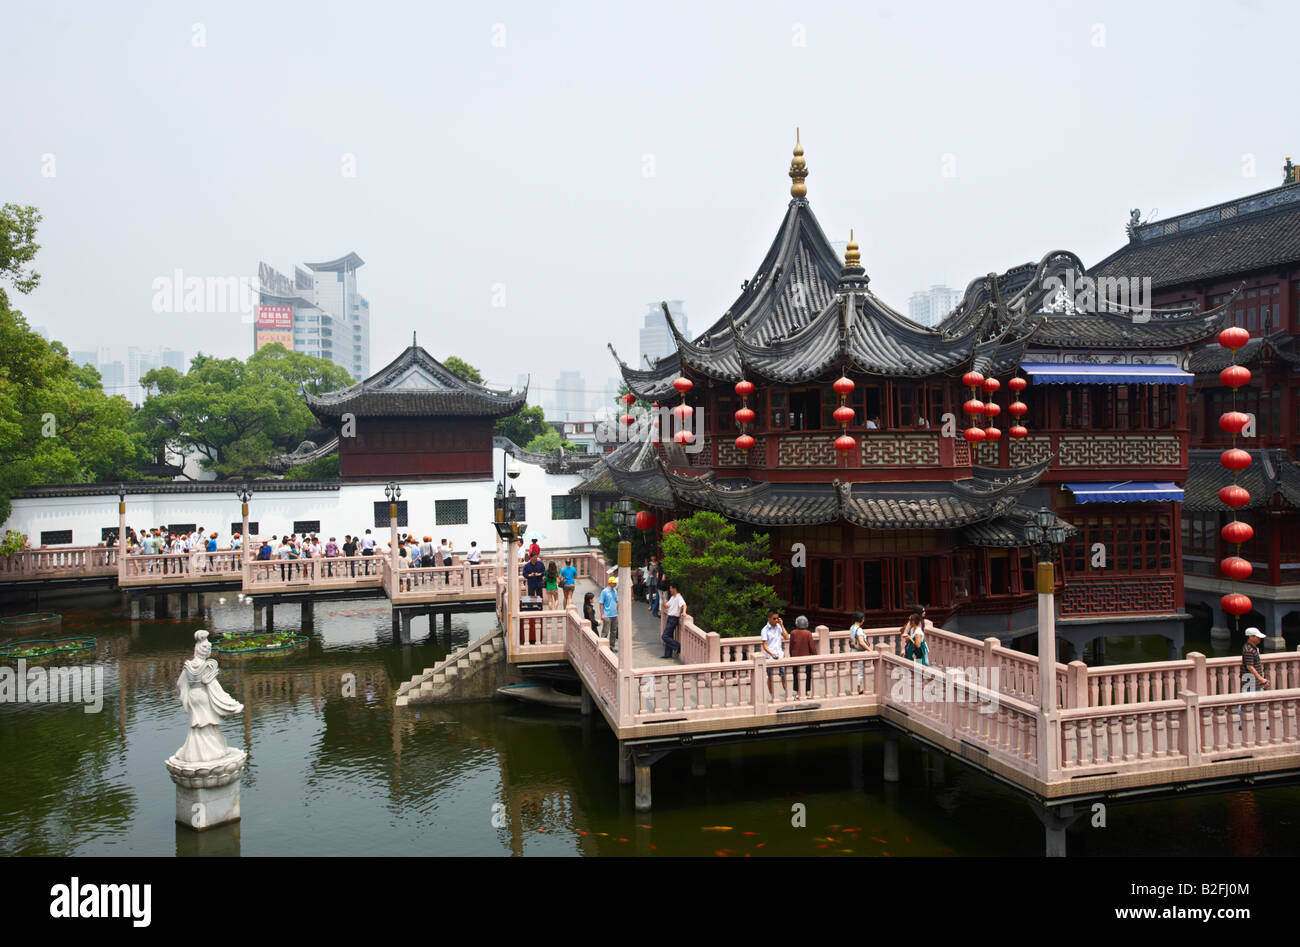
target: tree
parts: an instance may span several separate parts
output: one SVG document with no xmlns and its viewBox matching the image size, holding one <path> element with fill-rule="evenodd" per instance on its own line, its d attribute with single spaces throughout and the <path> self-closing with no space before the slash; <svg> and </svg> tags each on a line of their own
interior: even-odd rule
<svg viewBox="0 0 1300 947">
<path fill-rule="evenodd" d="M 244 362 L 234 358 L 218 359 L 199 353 L 192 361 L 188 372 L 183 375 L 169 367 L 149 371 L 140 381 L 151 392 L 132 422 L 155 452 L 198 453 L 203 467 L 225 478 L 260 472 L 268 455 L 291 452 L 318 425 L 302 397 L 302 390 L 317 392 L 346 386 L 353 381 L 348 373 L 330 361 L 287 350 L 280 344 L 265 346 Z"/>
<path fill-rule="evenodd" d="M 132 477 L 148 458 L 140 438 L 127 430 L 132 408 L 124 397 L 105 395 L 99 373 L 89 366 L 73 366 L 62 343 L 46 341 L 31 330 L 21 312 L 10 308 L 8 293 L 0 286 L 0 522 L 9 517 L 12 497 L 31 484 L 61 482 L 89 482 Z M 0 282 L 9 282 L 18 292 L 27 293 L 39 283 L 39 276 L 29 265 L 39 247 L 33 240 L 40 217 L 35 208 L 6 204 L 0 211 Z"/>
<path fill-rule="evenodd" d="M 676 521 L 676 532 L 663 536 L 663 568 L 665 577 L 676 581 L 692 617 L 703 631 L 730 637 L 753 635 L 765 620 L 768 612 L 784 605 L 768 582 L 780 569 L 768 556 L 769 542 L 767 534 L 756 534 L 749 540 L 737 541 L 735 525 L 716 513 L 700 511 Z"/>
<path fill-rule="evenodd" d="M 561 447 L 571 452 L 580 453 L 582 449 L 564 439 L 555 428 L 548 426 L 546 431 L 530 440 L 525 446 L 526 450 L 541 453 L 545 453 Z"/>
<path fill-rule="evenodd" d="M 454 374 L 464 380 L 481 385 L 483 381 L 481 373 L 473 366 L 458 357 L 453 355 L 448 357 L 443 361 L 443 365 Z"/>
<path fill-rule="evenodd" d="M 605 510 L 598 514 L 593 533 L 608 564 L 617 563 L 617 550 L 621 538 L 619 532 L 613 521 L 613 510 Z M 636 529 L 630 540 L 632 544 L 632 562 L 634 566 L 639 566 L 658 553 L 658 533 L 654 530 L 642 530 Z"/>
<path fill-rule="evenodd" d="M 285 480 L 316 480 L 335 479 L 340 476 L 340 458 L 337 452 L 289 469 L 285 476 Z"/>
<path fill-rule="evenodd" d="M 543 435 L 548 429 L 553 430 L 546 424 L 543 410 L 540 406 L 525 405 L 515 414 L 497 420 L 493 430 L 496 435 L 507 438 L 520 446 L 528 444 L 536 437 Z"/>
</svg>

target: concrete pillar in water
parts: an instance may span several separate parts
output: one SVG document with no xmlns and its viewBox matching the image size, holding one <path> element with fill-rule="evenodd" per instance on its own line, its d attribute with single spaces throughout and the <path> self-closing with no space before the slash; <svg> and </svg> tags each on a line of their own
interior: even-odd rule
<svg viewBox="0 0 1300 947">
<path fill-rule="evenodd" d="M 452 617 L 450 612 L 444 612 L 443 617 L 443 629 L 450 639 L 452 632 L 452 624 L 451 619 Z M 431 622 L 433 617 L 431 614 Z"/>
<path fill-rule="evenodd" d="M 897 738 L 892 736 L 886 736 L 884 746 L 884 782 L 899 782 L 899 743 Z"/>
<path fill-rule="evenodd" d="M 301 604 L 301 617 L 300 624 L 303 629 L 310 629 L 314 624 L 314 603 L 310 600 L 304 600 Z"/>
<path fill-rule="evenodd" d="M 629 784 L 633 782 L 633 766 L 631 753 L 624 743 L 620 742 L 618 749 L 618 767 L 619 783 L 623 785 Z"/>
<path fill-rule="evenodd" d="M 191 616 L 201 617 L 202 613 L 201 608 L 199 593 L 186 593 L 186 606 Z"/>
<path fill-rule="evenodd" d="M 168 596 L 161 594 L 154 596 L 154 615 L 155 619 L 164 619 L 169 617 L 168 608 Z"/>
<path fill-rule="evenodd" d="M 594 704 L 590 692 L 584 683 L 581 687 L 581 713 L 585 716 L 591 716 L 594 709 Z"/>
<path fill-rule="evenodd" d="M 179 604 L 179 617 L 186 618 L 190 617 L 191 613 L 189 606 L 189 595 L 182 593 L 177 596 Z"/>
<path fill-rule="evenodd" d="M 169 617 L 179 616 L 181 613 L 181 602 L 182 596 L 178 593 L 172 593 L 167 595 L 167 608 Z"/>
<path fill-rule="evenodd" d="M 1067 857 L 1067 830 L 1083 812 L 1070 805 L 1048 808 L 1036 803 L 1031 803 L 1032 808 L 1044 827 L 1045 835 L 1045 857 Z"/>
<path fill-rule="evenodd" d="M 636 760 L 634 764 L 635 778 L 635 808 L 640 811 L 650 810 L 651 806 L 651 765 L 648 759 L 642 758 Z"/>
<path fill-rule="evenodd" d="M 130 598 L 129 609 L 129 617 L 133 620 L 139 620 L 141 616 L 141 611 L 139 598 Z"/>
<path fill-rule="evenodd" d="M 263 627 L 263 613 L 261 604 L 254 603 L 253 608 L 253 627 L 254 631 L 260 631 Z"/>
<path fill-rule="evenodd" d="M 692 748 L 691 755 L 691 774 L 695 777 L 702 777 L 706 775 L 707 771 L 707 752 L 705 748 L 701 747 Z"/>
<path fill-rule="evenodd" d="M 1099 637 L 1094 639 L 1092 644 L 1093 658 L 1093 663 L 1097 666 L 1105 663 L 1105 641 L 1104 637 Z"/>
<path fill-rule="evenodd" d="M 266 604 L 265 629 L 268 634 L 274 631 L 274 605 L 270 603 Z"/>
</svg>

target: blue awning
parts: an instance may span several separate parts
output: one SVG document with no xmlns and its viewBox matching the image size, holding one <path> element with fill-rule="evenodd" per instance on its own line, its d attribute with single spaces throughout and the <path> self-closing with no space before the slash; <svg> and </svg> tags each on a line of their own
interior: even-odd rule
<svg viewBox="0 0 1300 947">
<path fill-rule="evenodd" d="M 1031 375 L 1034 383 L 1039 384 L 1139 383 L 1162 384 L 1192 384 L 1195 376 L 1172 365 L 1085 364 L 1022 363 L 1021 368 Z"/>
<path fill-rule="evenodd" d="M 1184 491 L 1171 482 L 1129 482 L 1068 483 L 1064 485 L 1073 493 L 1077 503 L 1108 502 L 1183 501 Z"/>
</svg>

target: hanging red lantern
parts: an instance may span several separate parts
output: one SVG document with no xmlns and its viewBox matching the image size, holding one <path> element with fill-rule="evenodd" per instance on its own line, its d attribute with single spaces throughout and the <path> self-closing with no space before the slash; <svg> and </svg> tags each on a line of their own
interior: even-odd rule
<svg viewBox="0 0 1300 947">
<path fill-rule="evenodd" d="M 1223 414 L 1219 420 L 1219 425 L 1222 430 L 1234 435 L 1239 435 L 1250 420 L 1249 415 L 1236 411 L 1231 411 Z"/>
<path fill-rule="evenodd" d="M 742 434 L 736 438 L 735 443 L 736 448 L 743 451 L 747 451 L 755 446 L 755 439 L 751 436 L 747 434 Z"/>
<path fill-rule="evenodd" d="M 742 380 L 735 385 L 735 390 L 736 394 L 742 397 L 746 397 L 754 392 L 756 386 L 751 382 L 746 380 Z"/>
<path fill-rule="evenodd" d="M 677 532 L 677 525 L 675 520 L 667 522 L 663 525 L 662 530 L 663 535 L 673 534 Z"/>
<path fill-rule="evenodd" d="M 985 410 L 985 404 L 977 399 L 972 399 L 967 401 L 963 405 L 963 410 L 967 415 L 976 416 L 983 414 Z"/>
<path fill-rule="evenodd" d="M 997 441 L 1001 436 L 1001 430 L 994 426 L 989 427 L 984 429 L 985 439 L 988 441 Z"/>
<path fill-rule="evenodd" d="M 673 416 L 680 421 L 684 421 L 693 415 L 693 408 L 687 404 L 682 404 L 675 406 L 672 410 Z"/>
<path fill-rule="evenodd" d="M 984 441 L 986 436 L 984 430 L 978 427 L 971 427 L 963 431 L 963 436 L 968 442 L 975 443 Z"/>
<path fill-rule="evenodd" d="M 673 435 L 673 441 L 679 445 L 684 445 L 689 444 L 694 440 L 694 436 L 690 431 L 684 430 L 680 430 Z"/>
<path fill-rule="evenodd" d="M 1008 407 L 1008 411 L 1013 415 L 1018 417 L 1027 413 L 1029 407 L 1024 402 L 1018 401 L 1014 401 Z"/>
<path fill-rule="evenodd" d="M 1024 426 L 1018 424 L 1011 427 L 1008 432 L 1010 437 L 1018 439 L 1026 437 L 1029 432 Z"/>
<path fill-rule="evenodd" d="M 636 418 L 630 414 L 624 414 L 620 419 L 623 424 L 629 426 L 636 422 Z"/>
<path fill-rule="evenodd" d="M 1226 613 L 1238 616 L 1244 615 L 1250 611 L 1252 607 L 1252 600 L 1247 596 L 1240 593 L 1231 593 L 1221 597 L 1221 606 Z"/>
<path fill-rule="evenodd" d="M 985 379 L 982 384 L 982 387 L 984 391 L 991 394 L 997 392 L 1001 386 L 1000 380 L 991 377 Z"/>
<path fill-rule="evenodd" d="M 676 391 L 683 395 L 689 392 L 693 387 L 693 382 L 689 379 L 685 377 L 679 377 L 673 382 L 673 386 Z"/>
<path fill-rule="evenodd" d="M 1007 386 L 1013 391 L 1018 392 L 1022 391 L 1027 387 L 1028 383 L 1024 378 L 1016 376 L 1010 379 Z"/>
<path fill-rule="evenodd" d="M 1252 376 L 1250 370 L 1240 365 L 1231 365 L 1219 372 L 1221 384 L 1234 390 L 1249 383 Z"/>
<path fill-rule="evenodd" d="M 842 404 L 839 408 L 838 406 L 833 413 L 833 417 L 836 423 L 847 424 L 853 421 L 855 413 L 853 409 Z"/>
<path fill-rule="evenodd" d="M 1218 341 L 1221 346 L 1227 349 L 1234 350 L 1241 348 L 1250 340 L 1250 334 L 1247 329 L 1240 327 L 1230 327 L 1221 331 L 1218 336 Z"/>
<path fill-rule="evenodd" d="M 1253 527 L 1245 522 L 1235 520 L 1226 524 L 1221 531 L 1222 538 L 1229 543 L 1241 544 L 1249 541 L 1254 535 Z"/>
<path fill-rule="evenodd" d="M 636 396 L 630 392 L 623 395 L 621 399 L 629 408 L 636 400 Z"/>
<path fill-rule="evenodd" d="M 746 406 L 736 410 L 734 414 L 736 421 L 741 424 L 745 424 L 753 421 L 756 416 L 754 411 Z"/>
<path fill-rule="evenodd" d="M 851 450 L 855 447 L 856 443 L 855 439 L 851 436 L 845 434 L 836 438 L 834 442 L 834 446 L 836 450 L 843 452 Z"/>
<path fill-rule="evenodd" d="M 637 512 L 636 519 L 636 526 L 638 529 L 645 530 L 653 529 L 656 524 L 656 519 L 653 513 L 643 510 Z"/>
<path fill-rule="evenodd" d="M 1001 407 L 994 402 L 991 401 L 986 403 L 984 413 L 990 417 L 997 417 L 1001 412 Z"/>
<path fill-rule="evenodd" d="M 1222 452 L 1220 460 L 1222 466 L 1228 469 L 1236 471 L 1243 470 L 1250 466 L 1252 461 L 1251 456 L 1247 451 L 1237 448 L 1232 448 Z"/>
<path fill-rule="evenodd" d="M 971 371 L 963 375 L 962 380 L 963 385 L 973 388 L 981 385 L 984 381 L 984 377 L 981 372 Z"/>
<path fill-rule="evenodd" d="M 833 383 L 833 387 L 836 392 L 841 395 L 846 395 L 852 392 L 855 387 L 854 381 L 846 376 L 842 376 Z"/>
<path fill-rule="evenodd" d="M 1234 580 L 1247 578 L 1253 573 L 1253 568 L 1250 562 L 1240 557 L 1233 556 L 1223 559 L 1220 564 L 1220 569 L 1223 574 Z"/>
<path fill-rule="evenodd" d="M 1222 488 L 1218 491 L 1218 498 L 1226 505 L 1235 509 L 1243 506 L 1250 502 L 1251 497 L 1249 493 L 1245 488 L 1235 485 L 1230 485 Z"/>
</svg>

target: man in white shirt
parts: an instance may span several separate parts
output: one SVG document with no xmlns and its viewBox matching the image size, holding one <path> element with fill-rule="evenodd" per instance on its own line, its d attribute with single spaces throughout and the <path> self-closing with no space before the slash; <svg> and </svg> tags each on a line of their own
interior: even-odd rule
<svg viewBox="0 0 1300 947">
<path fill-rule="evenodd" d="M 471 542 L 469 552 L 467 553 L 466 560 L 471 566 L 478 566 L 481 558 L 481 552 L 477 546 L 477 542 Z M 475 586 L 482 586 L 481 569 L 475 567 L 472 571 L 472 581 Z"/>
<path fill-rule="evenodd" d="M 441 565 L 449 569 L 452 564 L 452 552 L 450 547 L 446 538 L 443 538 L 438 548 L 438 555 Z M 449 584 L 450 578 L 450 571 L 444 572 L 444 585 Z"/>
<path fill-rule="evenodd" d="M 373 556 L 376 543 L 371 534 L 371 530 L 367 529 L 364 536 L 361 541 L 361 554 L 364 556 Z"/>
<path fill-rule="evenodd" d="M 784 642 L 790 637 L 784 628 L 780 614 L 774 610 L 768 614 L 768 622 L 761 631 L 763 651 L 769 660 L 778 660 L 784 657 Z M 767 668 L 767 682 L 770 698 L 773 698 L 772 668 Z M 777 673 L 782 679 L 784 686 L 785 668 L 780 667 L 775 669 Z"/>
<path fill-rule="evenodd" d="M 681 651 L 681 643 L 677 640 L 676 635 L 685 607 L 685 603 L 675 581 L 668 581 L 669 598 L 665 604 L 666 617 L 664 631 L 661 637 L 665 648 L 664 658 L 673 658 Z"/>
</svg>

